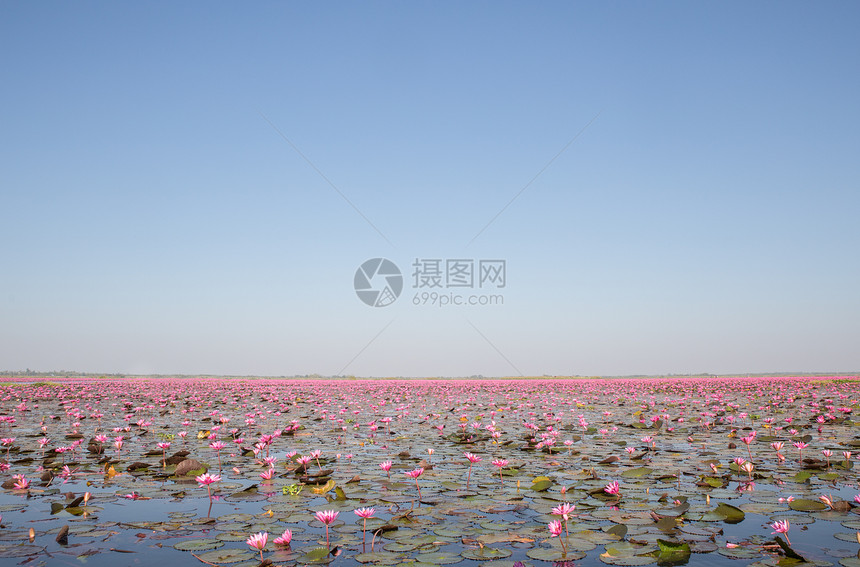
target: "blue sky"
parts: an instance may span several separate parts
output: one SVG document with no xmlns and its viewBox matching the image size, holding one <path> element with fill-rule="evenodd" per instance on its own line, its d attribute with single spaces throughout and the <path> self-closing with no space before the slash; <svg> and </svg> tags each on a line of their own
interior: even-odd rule
<svg viewBox="0 0 860 567">
<path fill-rule="evenodd" d="M 646 373 L 857 371 L 860 310 L 857 217 L 860 201 L 860 45 L 856 31 L 860 5 L 850 2 L 606 3 L 418 2 L 217 4 L 50 2 L 0 5 L 0 217 L 0 368 L 105 372 L 398 376 L 608 375 Z M 415 306 L 425 289 L 412 287 L 414 259 L 505 259 L 508 273 L 501 306 Z M 389 307 L 368 307 L 353 292 L 353 277 L 360 263 L 377 256 L 392 259 L 404 274 L 404 293 Z M 446 294 L 482 295 L 487 289 L 442 289 Z"/>
</svg>

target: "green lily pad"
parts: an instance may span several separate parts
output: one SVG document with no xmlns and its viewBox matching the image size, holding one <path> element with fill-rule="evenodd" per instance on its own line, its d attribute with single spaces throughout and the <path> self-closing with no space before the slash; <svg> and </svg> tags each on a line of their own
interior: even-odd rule
<svg viewBox="0 0 860 567">
<path fill-rule="evenodd" d="M 499 559 L 503 559 L 509 557 L 512 553 L 509 549 L 485 547 L 471 548 L 464 550 L 461 554 L 463 558 L 481 561 Z"/>
<path fill-rule="evenodd" d="M 738 523 L 744 520 L 745 514 L 742 510 L 734 506 L 724 503 L 720 503 L 714 511 L 717 514 L 723 517 L 725 522 L 731 524 Z"/>
<path fill-rule="evenodd" d="M 808 481 L 812 477 L 812 473 L 808 471 L 800 471 L 793 476 L 789 480 L 796 483 L 804 483 Z"/>
<path fill-rule="evenodd" d="M 653 472 L 653 469 L 646 467 L 637 467 L 639 468 L 628 469 L 622 472 L 621 476 L 625 478 L 638 478 L 644 476 Z"/>
<path fill-rule="evenodd" d="M 808 512 L 813 511 L 821 511 L 827 509 L 827 507 L 823 502 L 805 499 L 795 499 L 789 503 L 789 506 L 792 510 Z"/>
<path fill-rule="evenodd" d="M 570 551 L 563 555 L 563 552 L 560 546 L 552 548 L 541 547 L 528 550 L 526 554 L 528 558 L 544 561 L 550 561 L 555 562 L 568 560 L 572 561 L 584 558 L 586 555 L 584 552 Z"/>
<path fill-rule="evenodd" d="M 394 553 L 386 551 L 378 551 L 376 552 L 361 553 L 351 557 L 355 560 L 361 563 L 370 563 L 378 565 L 396 565 L 404 559 L 404 555 L 399 553 Z"/>
<path fill-rule="evenodd" d="M 439 565 L 446 564 L 452 564 L 461 562 L 464 558 L 460 555 L 446 552 L 434 552 L 432 553 L 422 553 L 415 556 L 417 561 Z"/>
<path fill-rule="evenodd" d="M 212 538 L 202 538 L 204 539 L 188 540 L 182 541 L 172 546 L 176 549 L 182 551 L 201 551 L 214 549 L 218 549 L 224 546 L 224 541 Z"/>
<path fill-rule="evenodd" d="M 320 547 L 319 548 L 315 548 L 307 552 L 301 557 L 300 562 L 305 563 L 314 563 L 312 564 L 329 563 L 333 559 L 328 548 Z"/>
<path fill-rule="evenodd" d="M 34 555 L 41 553 L 45 550 L 45 547 L 24 543 L 19 544 L 5 545 L 0 545 L 0 556 L 9 558 L 14 557 L 24 557 Z"/>
<path fill-rule="evenodd" d="M 622 539 L 627 535 L 628 530 L 627 526 L 621 524 L 617 524 L 612 526 L 607 529 L 607 533 L 614 535 Z"/>
<path fill-rule="evenodd" d="M 659 564 L 664 565 L 673 565 L 686 563 L 689 560 L 691 553 L 690 545 L 685 542 L 680 542 L 660 539 L 656 539 L 659 549 L 659 553 L 657 559 Z"/>
<path fill-rule="evenodd" d="M 656 562 L 658 560 L 654 557 L 649 555 L 623 555 L 619 556 L 611 555 L 607 553 L 599 554 L 599 558 L 601 562 L 612 565 L 627 566 L 635 566 L 648 565 Z"/>
<path fill-rule="evenodd" d="M 226 564 L 237 563 L 241 561 L 246 561 L 254 558 L 254 554 L 247 550 L 231 548 L 229 549 L 223 549 L 206 552 L 198 555 L 199 558 L 207 562 L 219 564 Z"/>
</svg>

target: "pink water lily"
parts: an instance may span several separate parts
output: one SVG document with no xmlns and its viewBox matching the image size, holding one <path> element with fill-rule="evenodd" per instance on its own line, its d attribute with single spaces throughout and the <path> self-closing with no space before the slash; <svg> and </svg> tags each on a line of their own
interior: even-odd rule
<svg viewBox="0 0 860 567">
<path fill-rule="evenodd" d="M 332 510 L 326 510 L 324 511 L 319 511 L 315 513 L 316 519 L 325 525 L 326 529 L 326 546 L 329 547 L 329 525 L 335 521 L 339 514 L 339 512 Z"/>
<path fill-rule="evenodd" d="M 415 480 L 415 483 L 418 494 L 419 499 L 421 498 L 420 487 L 418 484 L 418 479 L 424 472 L 423 468 L 420 467 L 408 472 L 403 473 L 407 476 Z"/>
<path fill-rule="evenodd" d="M 250 536 L 246 541 L 246 542 L 251 548 L 259 550 L 260 556 L 260 561 L 263 562 L 263 550 L 267 544 L 268 540 L 268 532 L 260 532 Z"/>
<path fill-rule="evenodd" d="M 29 480 L 24 477 L 25 476 L 20 474 L 13 477 L 15 480 L 14 484 L 14 488 L 20 490 L 26 490 L 30 488 L 30 484 Z"/>
<path fill-rule="evenodd" d="M 563 534 L 563 529 L 562 525 L 560 521 L 553 521 L 548 523 L 548 528 L 550 533 L 550 537 L 559 537 Z M 565 543 L 563 538 L 559 538 L 563 549 L 563 553 L 566 554 L 566 548 Z"/>
<path fill-rule="evenodd" d="M 289 546 L 291 542 L 292 538 L 292 532 L 290 529 L 286 529 L 281 536 L 278 537 L 273 540 L 273 543 L 280 546 Z"/>
<path fill-rule="evenodd" d="M 363 546 L 365 545 L 366 539 L 366 527 L 367 519 L 374 517 L 375 511 L 374 507 L 362 507 L 364 508 L 359 508 L 353 511 L 355 514 L 363 519 Z"/>
<path fill-rule="evenodd" d="M 774 530 L 771 534 L 781 533 L 785 535 L 787 543 L 790 545 L 790 541 L 787 533 L 789 529 L 789 523 L 788 519 L 783 521 L 777 521 L 771 524 L 771 526 Z"/>
<path fill-rule="evenodd" d="M 793 442 L 793 445 L 798 449 L 799 453 L 799 461 L 802 462 L 802 453 L 803 449 L 808 447 L 809 445 L 810 444 L 800 441 L 796 441 L 798 442 Z"/>
<path fill-rule="evenodd" d="M 218 483 L 221 479 L 221 475 L 212 475 L 207 472 L 201 475 L 195 477 L 195 479 L 199 484 L 200 488 L 204 486 L 207 488 L 207 492 L 210 502 L 210 510 L 211 512 L 212 501 L 211 484 Z"/>
<path fill-rule="evenodd" d="M 492 461 L 492 464 L 498 468 L 499 472 L 500 482 L 503 482 L 502 472 L 505 467 L 508 466 L 509 462 L 507 459 L 496 459 Z"/>
<path fill-rule="evenodd" d="M 575 511 L 576 507 L 575 505 L 564 502 L 564 503 L 552 509 L 551 514 L 561 516 L 564 521 L 565 532 L 569 535 L 568 525 L 568 521 L 574 511 Z"/>
<path fill-rule="evenodd" d="M 470 479 L 472 468 L 472 466 L 476 463 L 480 462 L 482 459 L 481 457 L 469 452 L 465 452 L 464 455 L 469 462 L 469 466 L 467 480 L 467 489 L 469 486 Z"/>
<path fill-rule="evenodd" d="M 379 465 L 387 474 L 390 481 L 390 470 L 392 466 L 392 461 L 385 461 Z"/>
</svg>

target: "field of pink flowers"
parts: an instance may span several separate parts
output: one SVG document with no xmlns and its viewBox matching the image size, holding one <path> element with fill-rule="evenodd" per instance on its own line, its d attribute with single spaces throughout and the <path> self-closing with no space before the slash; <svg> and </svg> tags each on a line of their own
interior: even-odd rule
<svg viewBox="0 0 860 567">
<path fill-rule="evenodd" d="M 482 565 L 487 567 L 527 565 L 786 565 L 803 564 L 860 566 L 860 489 L 854 463 L 860 454 L 860 383 L 853 377 L 715 379 L 402 381 L 137 379 L 109 380 L 76 379 L 54 384 L 22 383 L 0 385 L 0 563 L 28 565 L 261 565 Z"/>
</svg>

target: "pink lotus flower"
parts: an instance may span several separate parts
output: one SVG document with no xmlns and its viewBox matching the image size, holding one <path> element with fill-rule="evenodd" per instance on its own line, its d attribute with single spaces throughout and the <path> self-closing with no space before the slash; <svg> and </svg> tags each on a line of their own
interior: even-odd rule
<svg viewBox="0 0 860 567">
<path fill-rule="evenodd" d="M 569 535 L 568 526 L 568 521 L 571 515 L 577 506 L 565 502 L 564 503 L 552 509 L 552 514 L 562 516 L 566 533 Z"/>
<path fill-rule="evenodd" d="M 16 438 L 12 437 L 10 438 L 6 438 L 0 439 L 0 442 L 2 442 L 2 445 L 6 446 L 7 450 L 7 460 L 9 460 L 9 456 L 11 448 L 12 442 L 13 444 Z"/>
<path fill-rule="evenodd" d="M 373 517 L 375 513 L 375 509 L 372 507 L 367 508 L 359 508 L 353 511 L 355 514 L 362 518 L 367 519 Z"/>
<path fill-rule="evenodd" d="M 225 446 L 224 442 L 219 441 L 215 441 L 209 444 L 211 449 L 215 450 L 217 455 L 219 467 L 219 475 L 222 467 L 221 461 L 220 452 Z M 210 439 L 212 436 L 210 434 Z"/>
<path fill-rule="evenodd" d="M 562 535 L 563 529 L 562 525 L 560 521 L 553 521 L 548 523 L 548 528 L 550 532 L 550 537 L 558 537 Z M 564 539 L 560 538 L 559 542 L 561 542 L 564 554 L 566 555 L 566 548 L 565 544 Z"/>
<path fill-rule="evenodd" d="M 164 467 L 166 467 L 166 455 L 165 451 L 170 448 L 171 444 L 170 442 L 159 442 L 157 445 L 158 448 L 162 449 L 162 462 Z"/>
<path fill-rule="evenodd" d="M 408 471 L 404 473 L 407 476 L 413 479 L 416 479 L 422 475 L 424 471 L 424 469 L 419 467 L 411 471 Z"/>
<path fill-rule="evenodd" d="M 403 473 L 407 476 L 415 480 L 416 487 L 418 494 L 419 500 L 421 497 L 420 488 L 418 484 L 418 478 L 424 473 L 424 469 L 420 467 L 410 471 Z"/>
<path fill-rule="evenodd" d="M 366 525 L 367 519 L 374 517 L 375 511 L 373 507 L 366 508 L 362 507 L 364 508 L 359 508 L 353 511 L 355 514 L 363 519 L 363 546 L 365 545 L 366 537 Z"/>
<path fill-rule="evenodd" d="M 206 486 L 208 495 L 210 502 L 210 508 L 211 510 L 212 499 L 211 484 L 218 482 L 222 479 L 220 475 L 212 475 L 208 473 L 208 472 L 198 476 L 194 478 L 199 484 L 200 487 Z"/>
<path fill-rule="evenodd" d="M 780 533 L 785 534 L 786 540 L 790 546 L 790 541 L 787 535 L 789 528 L 789 523 L 788 519 L 783 521 L 777 521 L 771 524 L 771 526 L 774 530 L 772 534 Z"/>
<path fill-rule="evenodd" d="M 271 480 L 274 476 L 275 472 L 275 468 L 270 468 L 258 475 L 264 480 Z"/>
<path fill-rule="evenodd" d="M 792 443 L 798 449 L 799 453 L 799 461 L 802 461 L 802 450 L 807 447 L 809 446 L 809 444 L 801 441 L 797 441 Z"/>
<path fill-rule="evenodd" d="M 329 525 L 335 521 L 339 514 L 339 512 L 332 510 L 327 510 L 323 511 L 319 511 L 315 513 L 315 518 L 326 526 L 326 544 L 329 548 Z"/>
<path fill-rule="evenodd" d="M 379 464 L 380 468 L 386 472 L 388 476 L 388 477 L 390 481 L 390 470 L 392 466 L 392 461 L 385 461 Z"/>
<path fill-rule="evenodd" d="M 467 488 L 469 487 L 472 465 L 481 461 L 482 459 L 481 457 L 476 455 L 469 452 L 465 452 L 464 455 L 470 463 L 469 468 L 467 479 Z"/>
<path fill-rule="evenodd" d="M 263 559 L 263 551 L 268 541 L 268 532 L 261 532 L 252 535 L 245 541 L 251 548 L 259 550 L 260 554 L 260 559 L 262 563 Z"/>
<path fill-rule="evenodd" d="M 30 487 L 30 483 L 28 479 L 27 479 L 22 475 L 15 475 L 14 478 L 16 480 L 14 484 L 14 489 L 25 490 Z"/>
<path fill-rule="evenodd" d="M 207 472 L 194 478 L 199 483 L 200 487 L 207 486 L 214 483 L 218 482 L 222 479 L 220 475 L 213 475 Z"/>
<path fill-rule="evenodd" d="M 504 467 L 508 466 L 509 462 L 507 459 L 496 459 L 491 462 L 495 466 L 499 469 L 500 482 L 503 482 L 502 471 Z"/>
<path fill-rule="evenodd" d="M 465 451 L 464 455 L 469 461 L 469 462 L 473 464 L 482 461 L 481 457 L 471 453 Z"/>
<path fill-rule="evenodd" d="M 613 481 L 613 482 L 604 487 L 604 492 L 610 495 L 620 496 L 620 486 L 617 481 Z"/>
<path fill-rule="evenodd" d="M 273 541 L 276 545 L 285 546 L 289 546 L 291 542 L 292 536 L 292 532 L 290 529 L 286 529 L 282 535 L 274 539 Z"/>
</svg>

